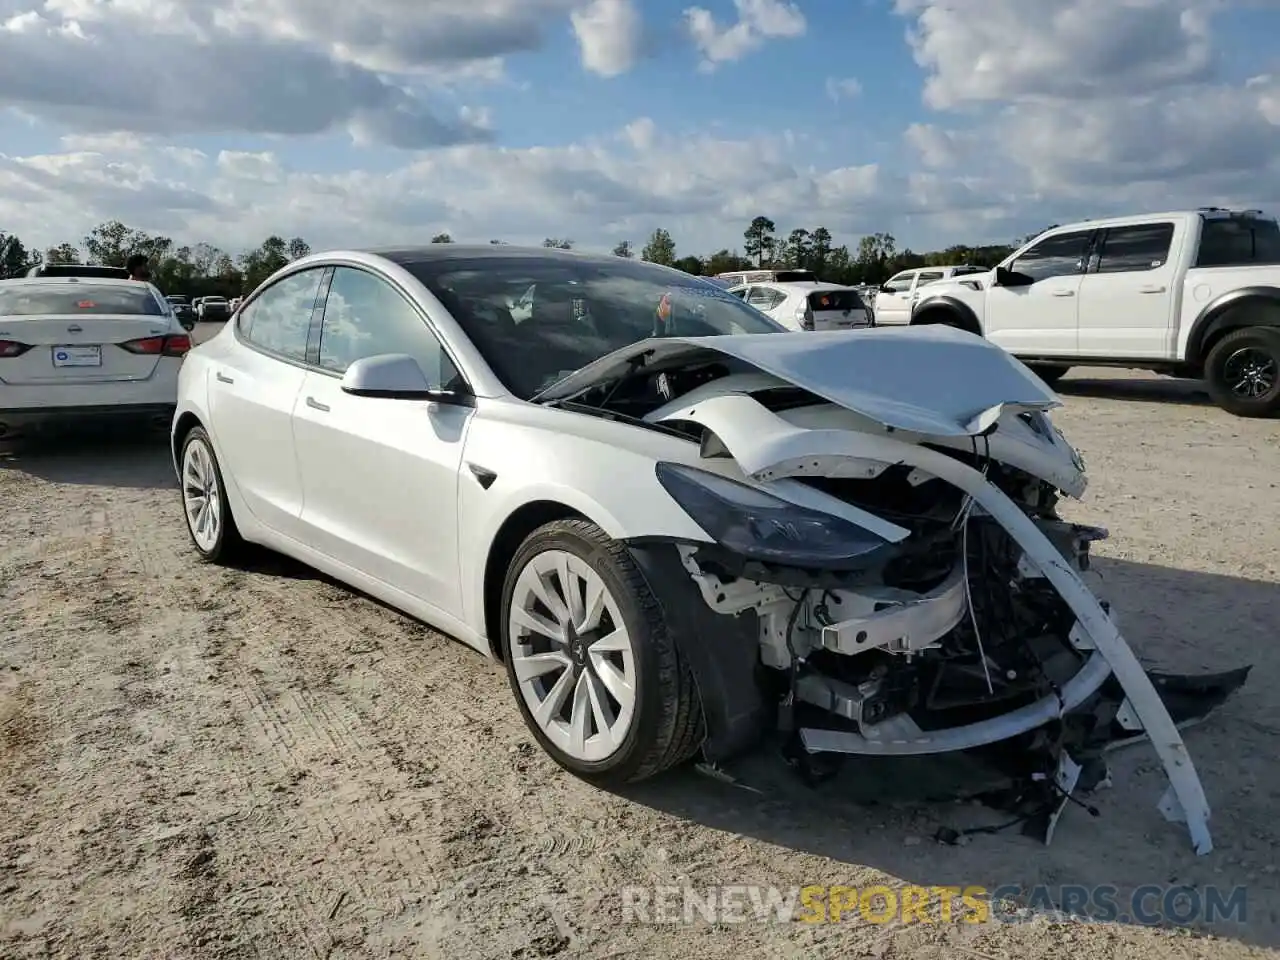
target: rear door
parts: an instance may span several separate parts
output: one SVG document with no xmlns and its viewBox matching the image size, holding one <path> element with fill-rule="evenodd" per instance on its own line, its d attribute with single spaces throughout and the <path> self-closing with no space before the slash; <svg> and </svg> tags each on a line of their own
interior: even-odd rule
<svg viewBox="0 0 1280 960">
<path fill-rule="evenodd" d="M 1179 252 L 1185 240 L 1186 228 L 1166 219 L 1107 228 L 1099 239 L 1079 289 L 1078 352 L 1080 356 L 1151 358 L 1172 357 L 1176 338 L 1174 302 Z"/>
<path fill-rule="evenodd" d="M 238 313 L 234 333 L 235 342 L 214 360 L 208 385 L 212 432 L 227 475 L 237 486 L 247 507 L 264 526 L 299 540 L 303 492 L 296 456 L 292 422 L 293 407 L 305 381 L 308 340 L 318 297 L 329 268 L 316 267 L 289 274 L 267 287 Z"/>
<path fill-rule="evenodd" d="M 171 315 L 149 286 L 54 280 L 47 283 L 24 281 L 0 287 L 0 382 L 16 386 L 54 385 L 144 381 L 152 376 L 165 349 L 164 337 L 177 334 Z"/>
</svg>

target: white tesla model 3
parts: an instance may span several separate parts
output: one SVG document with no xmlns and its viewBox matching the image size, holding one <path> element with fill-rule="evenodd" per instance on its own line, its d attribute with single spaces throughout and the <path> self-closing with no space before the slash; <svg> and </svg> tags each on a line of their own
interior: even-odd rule
<svg viewBox="0 0 1280 960">
<path fill-rule="evenodd" d="M 415 249 L 317 254 L 294 261 L 256 289 L 221 332 L 186 356 L 171 439 L 189 533 L 203 559 L 229 563 L 250 543 L 288 554 L 504 661 L 522 716 L 544 749 L 565 768 L 602 783 L 641 779 L 701 753 L 714 762 L 746 749 L 780 725 L 804 757 L 918 755 L 1012 743 L 1017 758 L 1045 759 L 1069 793 L 1101 728 L 1149 734 L 1171 778 L 1173 807 L 1188 821 L 1197 849 L 1208 849 L 1208 808 L 1174 718 L 1080 574 L 1101 531 L 1062 522 L 1055 501 L 1084 492 L 1083 463 L 1045 415 L 1058 400 L 1024 365 L 981 338 L 946 328 L 790 333 L 722 288 L 672 269 L 615 257 L 498 246 L 437 245 Z M 1055 738 L 1035 734 L 1070 714 L 1108 717 Z"/>
</svg>

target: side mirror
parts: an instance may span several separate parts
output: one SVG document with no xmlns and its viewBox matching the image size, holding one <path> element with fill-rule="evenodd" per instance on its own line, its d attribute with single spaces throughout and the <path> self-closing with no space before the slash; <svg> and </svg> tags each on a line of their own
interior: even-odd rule
<svg viewBox="0 0 1280 960">
<path fill-rule="evenodd" d="M 879 287 L 877 292 L 889 294 L 893 294 L 895 291 L 886 284 Z"/>
<path fill-rule="evenodd" d="M 387 354 L 357 360 L 348 367 L 341 380 L 341 389 L 346 393 L 356 396 L 375 398 L 426 401 L 457 406 L 474 406 L 474 397 L 471 393 L 433 387 L 417 361 L 408 355 L 398 354 Z"/>
<path fill-rule="evenodd" d="M 1005 287 L 1024 287 L 1032 285 L 1035 281 L 1031 277 L 1005 267 L 997 266 L 994 271 L 992 286 Z"/>
</svg>

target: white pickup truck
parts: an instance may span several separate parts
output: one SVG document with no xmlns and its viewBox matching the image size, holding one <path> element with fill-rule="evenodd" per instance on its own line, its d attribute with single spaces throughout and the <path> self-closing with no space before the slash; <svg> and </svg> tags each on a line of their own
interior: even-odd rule
<svg viewBox="0 0 1280 960">
<path fill-rule="evenodd" d="M 1280 413 L 1280 225 L 1260 212 L 1207 209 L 1083 222 L 1052 228 L 1017 250 L 990 272 L 942 280 L 926 286 L 902 322 L 948 324 L 983 335 L 1030 365 L 1047 382 L 1054 383 L 1073 365 L 1108 366 L 1149 370 L 1174 376 L 1204 379 L 1215 402 L 1233 414 L 1255 417 Z"/>
</svg>

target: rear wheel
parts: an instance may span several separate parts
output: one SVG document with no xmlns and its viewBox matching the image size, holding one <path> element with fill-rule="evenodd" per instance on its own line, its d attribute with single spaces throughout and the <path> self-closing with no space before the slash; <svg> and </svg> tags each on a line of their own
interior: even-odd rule
<svg viewBox="0 0 1280 960">
<path fill-rule="evenodd" d="M 202 561 L 226 565 L 240 558 L 245 550 L 245 543 L 239 533 L 226 498 L 223 480 L 210 439 L 203 428 L 197 426 L 188 432 L 182 446 L 180 479 L 184 513 L 189 535 Z"/>
<path fill-rule="evenodd" d="M 1205 363 L 1205 378 L 1211 398 L 1222 408 L 1235 415 L 1245 417 L 1268 417 L 1280 412 L 1280 330 L 1268 327 L 1250 327 L 1231 332 L 1218 341 L 1210 351 Z"/>
<path fill-rule="evenodd" d="M 533 532 L 513 557 L 503 588 L 502 642 L 510 684 L 526 724 L 545 751 L 563 768 L 601 784 L 642 780 L 690 758 L 701 744 L 702 718 L 693 680 L 666 628 L 660 607 L 639 570 L 624 547 L 586 520 L 559 520 Z"/>
<path fill-rule="evenodd" d="M 1069 366 L 1053 364 L 1028 364 L 1029 368 L 1047 385 L 1051 387 L 1057 384 L 1071 368 Z"/>
</svg>

